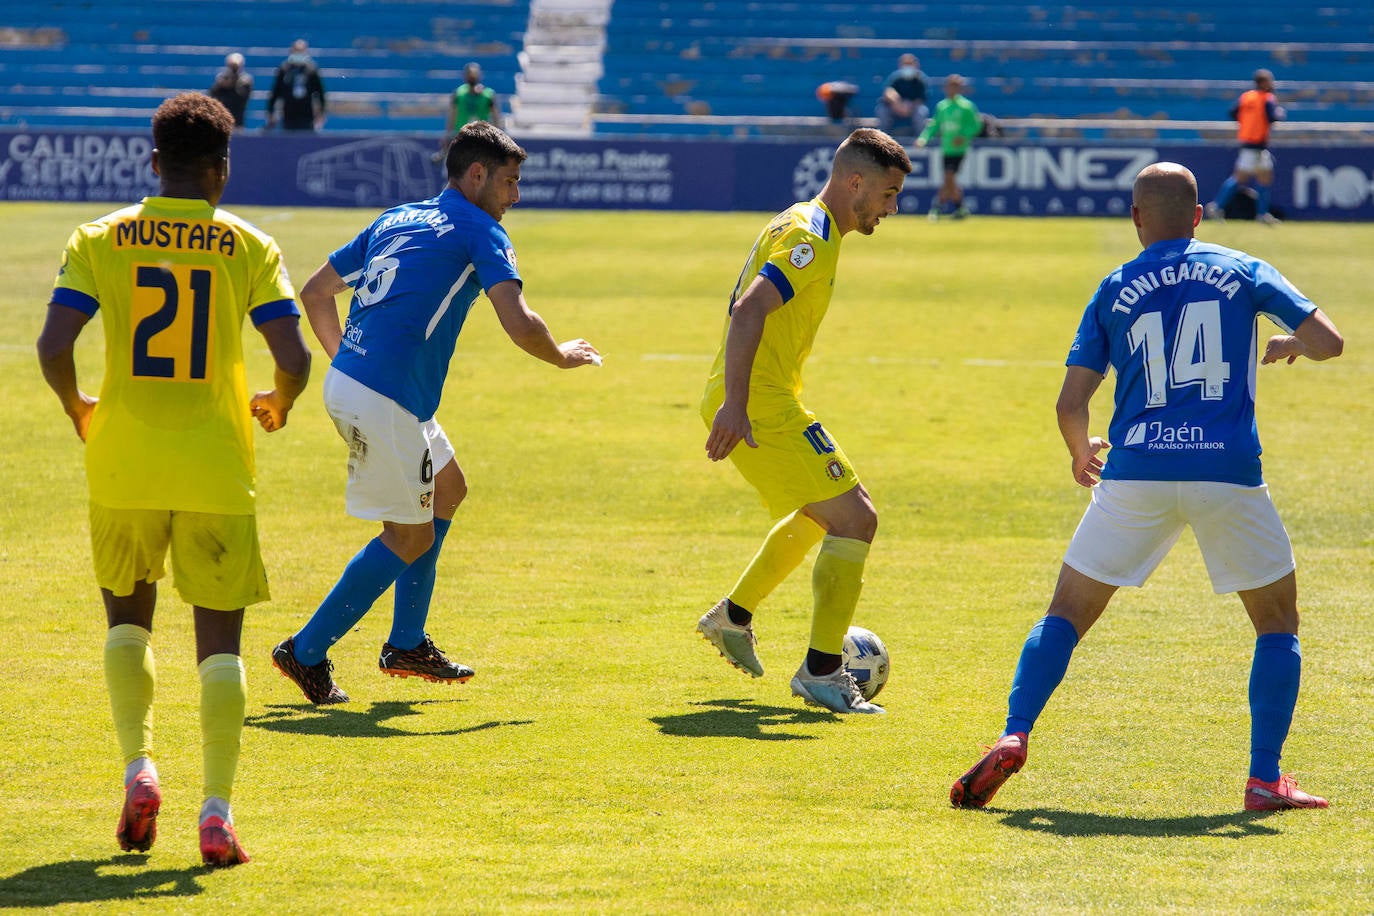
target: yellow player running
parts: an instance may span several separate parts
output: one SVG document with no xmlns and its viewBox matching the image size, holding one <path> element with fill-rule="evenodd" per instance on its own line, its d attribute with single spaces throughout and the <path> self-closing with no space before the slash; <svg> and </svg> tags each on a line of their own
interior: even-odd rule
<svg viewBox="0 0 1374 916">
<path fill-rule="evenodd" d="M 122 849 L 146 851 L 154 844 L 161 792 L 152 758 L 152 704 L 156 678 L 151 638 L 157 588 L 170 547 L 175 589 L 193 607 L 201 692 L 204 780 L 199 839 L 204 863 L 220 867 L 249 861 L 234 831 L 229 803 L 239 752 L 247 691 L 239 641 L 245 606 L 268 598 L 255 521 L 252 417 L 270 432 L 281 428 L 308 379 L 311 358 L 299 328 L 299 311 L 276 241 L 217 205 L 227 183 L 233 118 L 218 101 L 188 92 L 165 101 L 153 115 L 153 168 L 160 181 L 160 194 L 79 227 L 68 241 L 37 347 L 42 371 L 85 444 L 94 564 L 109 623 L 103 658 L 115 727 L 125 764 L 125 798 L 116 835 Z M 97 310 L 104 321 L 105 371 L 99 400 L 79 389 L 73 355 L 76 339 Z M 275 388 L 249 396 L 241 344 L 245 314 L 263 335 L 275 361 Z"/>
<path fill-rule="evenodd" d="M 882 713 L 883 709 L 864 700 L 855 682 L 842 665 L 843 640 L 857 604 L 865 561 L 878 524 L 876 512 L 845 453 L 800 400 L 803 366 L 830 303 L 841 240 L 850 230 L 872 235 L 882 217 L 893 214 L 911 164 L 902 146 L 882 131 L 865 128 L 854 131 L 837 149 L 828 181 L 816 199 L 796 204 L 774 218 L 760 235 L 732 293 L 722 341 L 702 401 L 702 418 L 711 427 L 705 450 L 713 462 L 728 457 L 758 491 L 773 518 L 780 518 L 731 592 L 700 619 L 698 629 L 731 664 L 758 678 L 764 671 L 755 651 L 752 613 L 819 541 L 822 545 L 813 572 L 814 609 L 809 652 L 790 684 L 794 696 L 839 713 Z"/>
</svg>

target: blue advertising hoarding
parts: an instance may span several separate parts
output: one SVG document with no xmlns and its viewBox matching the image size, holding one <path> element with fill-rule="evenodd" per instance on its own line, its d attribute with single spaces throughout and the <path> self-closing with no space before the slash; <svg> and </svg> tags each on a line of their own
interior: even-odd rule
<svg viewBox="0 0 1374 916">
<path fill-rule="evenodd" d="M 530 155 L 522 171 L 521 206 L 550 208 L 775 211 L 816 194 L 827 176 L 834 139 L 810 143 L 707 139 L 647 140 L 578 140 L 530 139 L 523 142 Z M 1133 176 L 1144 164 L 1161 159 L 1183 162 L 1196 172 L 1205 201 L 1232 169 L 1234 150 L 1229 146 L 1144 142 L 1130 144 L 984 141 L 967 155 L 961 174 L 968 207 L 975 213 L 1029 216 L 1108 216 L 1128 213 Z M 226 205 L 383 207 L 433 195 L 444 183 L 442 164 L 433 162 L 433 138 L 408 135 L 338 135 L 242 134 L 233 139 L 231 180 L 224 199 Z M 151 138 L 133 133 L 0 129 L 0 200 L 127 202 L 156 192 L 157 181 L 151 170 Z M 1374 220 L 1374 146 L 1279 146 L 1273 198 L 1276 210 L 1290 220 Z M 939 150 L 913 150 L 913 170 L 900 201 L 902 212 L 925 212 L 940 182 L 941 160 Z"/>
</svg>

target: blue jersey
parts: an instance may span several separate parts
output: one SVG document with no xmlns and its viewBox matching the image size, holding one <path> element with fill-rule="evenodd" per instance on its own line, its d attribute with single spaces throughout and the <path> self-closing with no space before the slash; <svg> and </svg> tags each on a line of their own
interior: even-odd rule
<svg viewBox="0 0 1374 916">
<path fill-rule="evenodd" d="M 1262 483 L 1260 447 L 1254 414 L 1258 338 L 1257 316 L 1263 314 L 1290 334 L 1316 307 L 1268 263 L 1231 249 L 1186 238 L 1158 242 L 1109 275 L 1088 305 L 1066 362 L 1105 374 L 1109 363 L 1116 373 L 1115 408 L 1109 431 L 1110 450 L 1102 475 L 1103 479 L 1216 481 L 1255 486 Z"/>
<path fill-rule="evenodd" d="M 510 239 L 496 220 L 450 187 L 433 199 L 401 205 L 383 213 L 352 241 L 331 254 L 328 261 L 354 291 L 340 346 L 332 362 L 333 367 L 394 401 L 424 422 L 435 414 L 458 335 L 478 293 L 506 280 L 520 280 Z"/>
</svg>

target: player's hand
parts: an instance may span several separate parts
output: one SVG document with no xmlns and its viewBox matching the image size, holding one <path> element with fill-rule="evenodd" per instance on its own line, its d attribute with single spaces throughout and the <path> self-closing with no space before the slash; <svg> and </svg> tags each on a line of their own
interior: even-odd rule
<svg viewBox="0 0 1374 916">
<path fill-rule="evenodd" d="M 1075 481 L 1081 485 L 1090 488 L 1096 485 L 1100 480 L 1100 475 L 1104 465 L 1104 460 L 1098 454 L 1110 448 L 1110 443 L 1100 437 L 1089 437 L 1089 449 L 1087 453 L 1072 460 L 1072 470 Z"/>
<path fill-rule="evenodd" d="M 559 344 L 559 349 L 562 355 L 562 361 L 560 368 L 573 368 L 585 365 L 601 366 L 602 358 L 598 350 L 584 339 L 576 339 Z"/>
<path fill-rule="evenodd" d="M 715 414 L 705 447 L 708 458 L 713 461 L 719 461 L 725 459 L 741 441 L 753 449 L 758 447 L 752 435 L 752 427 L 746 412 L 727 403 L 722 405 Z"/>
<path fill-rule="evenodd" d="M 1273 335 L 1267 342 L 1261 363 L 1268 364 L 1286 359 L 1289 364 L 1294 363 L 1297 358 L 1305 353 L 1306 349 L 1304 344 L 1293 335 Z"/>
<path fill-rule="evenodd" d="M 250 399 L 250 407 L 252 415 L 256 418 L 264 430 L 270 433 L 282 428 L 286 425 L 288 414 L 294 402 L 289 402 L 275 390 L 260 391 Z"/>
<path fill-rule="evenodd" d="M 918 138 L 915 145 L 919 148 L 924 148 L 927 144 L 926 138 Z"/>
<path fill-rule="evenodd" d="M 87 434 L 94 410 L 98 400 L 82 392 L 78 392 L 78 401 L 75 409 L 68 412 L 76 433 L 83 443 L 87 440 Z"/>
</svg>

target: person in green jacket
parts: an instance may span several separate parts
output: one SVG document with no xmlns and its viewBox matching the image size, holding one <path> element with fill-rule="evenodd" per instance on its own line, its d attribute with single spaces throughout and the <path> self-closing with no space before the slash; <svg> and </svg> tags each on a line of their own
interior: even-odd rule
<svg viewBox="0 0 1374 916">
<path fill-rule="evenodd" d="M 450 95 L 446 125 L 439 152 L 433 157 L 435 162 L 443 161 L 450 143 L 461 127 L 474 121 L 486 121 L 501 128 L 499 98 L 494 90 L 482 84 L 482 68 L 477 62 L 469 62 L 464 69 L 464 82 Z"/>
<path fill-rule="evenodd" d="M 958 73 L 946 77 L 944 84 L 945 99 L 939 102 L 932 117 L 917 140 L 917 147 L 924 147 L 938 133 L 943 155 L 943 181 L 936 200 L 932 204 L 928 215 L 931 220 L 937 220 L 943 211 L 951 209 L 956 220 L 969 214 L 963 203 L 963 193 L 957 179 L 959 170 L 972 141 L 982 131 L 982 119 L 975 105 L 961 94 L 966 82 Z"/>
</svg>

